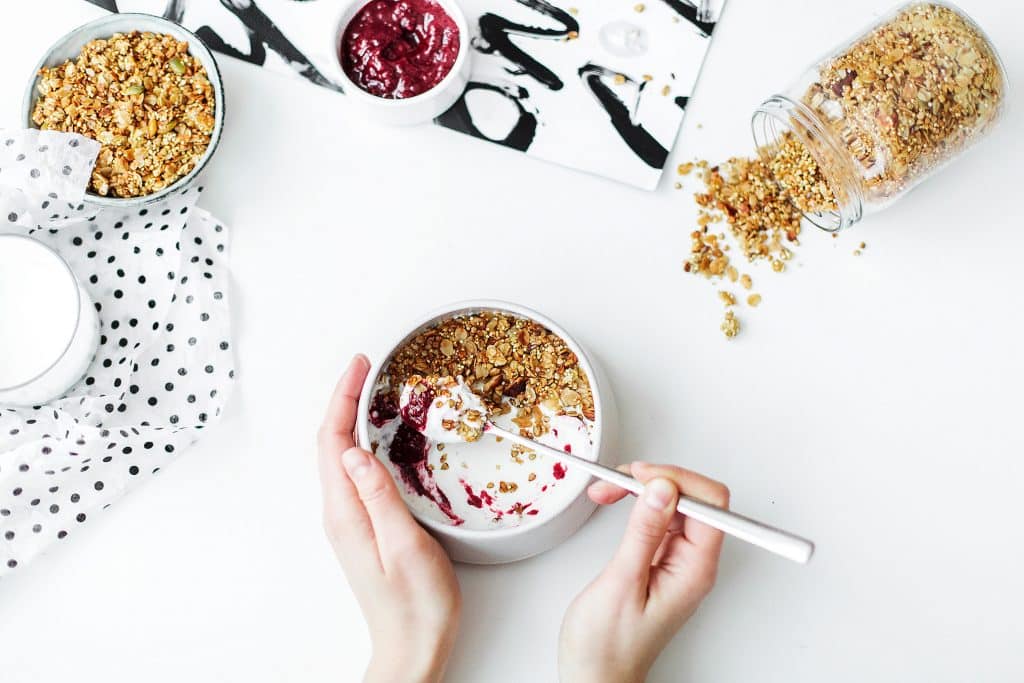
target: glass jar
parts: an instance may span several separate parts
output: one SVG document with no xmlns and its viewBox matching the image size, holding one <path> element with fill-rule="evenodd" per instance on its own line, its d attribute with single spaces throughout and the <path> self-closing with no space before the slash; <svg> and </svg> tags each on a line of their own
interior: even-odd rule
<svg viewBox="0 0 1024 683">
<path fill-rule="evenodd" d="M 803 214 L 811 223 L 833 232 L 858 222 L 864 214 L 882 209 L 978 141 L 995 125 L 1005 107 L 1007 83 L 1005 70 L 990 40 L 963 11 L 946 2 L 911 2 L 901 6 L 812 65 L 789 89 L 766 100 L 752 116 L 753 135 L 761 153 L 769 157 L 790 134 L 805 145 L 819 166 L 835 201 Z"/>
<path fill-rule="evenodd" d="M 84 375 L 99 345 L 99 328 L 97 312 L 91 299 L 64 259 L 53 250 L 31 237 L 12 234 L 0 234 L 0 405 L 40 405 L 62 395 Z"/>
</svg>

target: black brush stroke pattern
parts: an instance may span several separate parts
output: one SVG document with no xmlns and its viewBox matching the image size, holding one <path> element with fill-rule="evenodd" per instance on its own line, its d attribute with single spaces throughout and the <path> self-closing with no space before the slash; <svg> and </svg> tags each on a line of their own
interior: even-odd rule
<svg viewBox="0 0 1024 683">
<path fill-rule="evenodd" d="M 578 70 L 578 74 L 607 113 L 613 126 L 630 149 L 645 163 L 655 169 L 663 169 L 669 151 L 657 141 L 642 125 L 633 122 L 629 109 L 623 100 L 605 83 L 603 79 L 614 79 L 618 72 L 588 62 Z M 633 79 L 627 78 L 627 82 L 635 83 Z"/>
<path fill-rule="evenodd" d="M 473 39 L 472 44 L 475 49 L 484 54 L 498 53 L 517 66 L 513 69 L 505 69 L 512 75 L 528 75 L 552 90 L 560 90 L 564 85 L 555 73 L 512 42 L 511 37 L 515 35 L 533 38 L 562 40 L 568 38 L 571 32 L 578 35 L 580 25 L 569 13 L 543 0 L 515 0 L 521 4 L 562 24 L 564 29 L 547 29 L 522 25 L 490 12 L 483 14 L 479 20 L 479 37 Z"/>
<path fill-rule="evenodd" d="M 524 152 L 530 147 L 535 136 L 538 123 L 537 117 L 523 106 L 522 101 L 530 96 L 525 88 L 509 85 L 501 85 L 476 81 L 470 81 L 461 97 L 452 107 L 435 119 L 436 123 L 456 131 Z M 484 135 L 475 125 L 468 107 L 466 95 L 473 90 L 486 90 L 498 93 L 512 102 L 518 110 L 519 119 L 505 138 L 495 139 Z"/>
<path fill-rule="evenodd" d="M 163 13 L 163 17 L 181 25 L 184 16 L 187 0 L 168 0 Z"/>
<path fill-rule="evenodd" d="M 706 37 L 710 36 L 714 29 L 716 22 L 705 22 L 698 19 L 697 16 L 698 9 L 696 5 L 686 0 L 663 0 L 669 7 L 681 17 L 698 29 L 701 34 Z"/>
<path fill-rule="evenodd" d="M 262 67 L 267 59 L 267 48 L 278 54 L 298 75 L 315 84 L 339 92 L 343 92 L 341 86 L 324 76 L 313 64 L 278 28 L 270 17 L 263 12 L 253 0 L 220 0 L 221 4 L 241 23 L 249 42 L 249 52 L 244 52 L 227 43 L 216 30 L 207 25 L 199 26 L 194 32 L 210 49 Z M 184 24 L 189 0 L 167 0 L 162 17 L 179 24 Z M 115 0 L 87 0 L 93 4 L 113 12 L 119 11 Z M 200 0 L 207 3 L 211 0 Z"/>
</svg>

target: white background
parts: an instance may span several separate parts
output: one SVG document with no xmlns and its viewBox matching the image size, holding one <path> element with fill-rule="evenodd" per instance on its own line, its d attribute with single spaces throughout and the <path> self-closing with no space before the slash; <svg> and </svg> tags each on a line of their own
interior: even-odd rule
<svg viewBox="0 0 1024 683">
<path fill-rule="evenodd" d="M 362 618 L 321 533 L 313 442 L 325 399 L 352 352 L 374 351 L 411 319 L 448 300 L 501 297 L 540 309 L 569 329 L 604 362 L 618 396 L 627 446 L 621 456 L 684 464 L 729 483 L 735 508 L 817 540 L 817 558 L 802 568 L 734 541 L 726 542 L 718 588 L 657 662 L 651 681 L 1020 681 L 1024 675 L 1023 439 L 1020 426 L 1022 361 L 1020 153 L 1024 10 L 1015 2 L 964 0 L 964 5 L 991 34 L 1015 82 L 1011 115 L 980 147 L 896 205 L 837 239 L 809 231 L 788 273 L 750 270 L 765 302 L 755 311 L 740 307 L 743 336 L 728 344 L 717 329 L 723 311 L 710 284 L 681 272 L 694 213 L 689 191 L 675 191 L 669 174 L 654 195 L 549 165 L 439 128 L 380 129 L 354 119 L 339 95 L 221 58 L 227 98 L 227 129 L 206 181 L 203 205 L 231 225 L 234 243 L 232 291 L 239 381 L 225 420 L 193 450 L 54 551 L 0 585 L 0 678 L 4 683 L 122 681 L 356 681 L 370 654 Z M 749 113 L 763 97 L 781 88 L 815 57 L 890 4 L 888 0 L 843 3 L 730 0 L 671 162 L 749 153 Z M 536 559 L 498 568 L 459 567 L 466 616 L 448 680 L 492 683 L 555 680 L 555 635 L 566 604 L 609 558 L 628 513 L 624 506 L 599 512 L 570 542 Z M 22 89 L 36 60 L 55 38 L 100 11 L 81 3 L 6 3 L 0 29 L 2 124 L 17 126 Z"/>
</svg>

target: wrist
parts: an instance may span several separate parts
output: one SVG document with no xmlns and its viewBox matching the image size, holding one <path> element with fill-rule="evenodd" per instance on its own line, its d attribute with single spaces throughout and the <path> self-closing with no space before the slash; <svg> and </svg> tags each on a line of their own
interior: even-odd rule
<svg viewBox="0 0 1024 683">
<path fill-rule="evenodd" d="M 647 676 L 647 671 L 636 667 L 605 665 L 596 662 L 592 663 L 566 666 L 561 666 L 559 672 L 559 683 L 645 683 Z"/>
<path fill-rule="evenodd" d="M 448 655 L 439 648 L 419 653 L 412 653 L 405 651 L 374 652 L 367 668 L 364 683 L 390 683 L 397 681 L 412 683 L 441 683 Z"/>
</svg>

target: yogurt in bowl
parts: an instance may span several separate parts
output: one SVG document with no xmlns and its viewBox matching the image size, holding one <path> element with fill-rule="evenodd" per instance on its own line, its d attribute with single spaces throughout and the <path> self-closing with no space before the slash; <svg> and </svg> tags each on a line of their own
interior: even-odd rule
<svg viewBox="0 0 1024 683">
<path fill-rule="evenodd" d="M 450 306 L 415 326 L 373 367 L 362 392 L 358 426 L 360 440 L 389 468 L 407 505 L 419 521 L 433 532 L 456 560 L 477 563 L 509 562 L 547 550 L 571 535 L 595 508 L 584 492 L 590 475 L 542 455 L 483 433 L 485 419 L 552 447 L 592 460 L 600 460 L 610 408 L 603 380 L 586 354 L 551 321 L 528 309 L 499 302 L 472 302 Z"/>
</svg>

